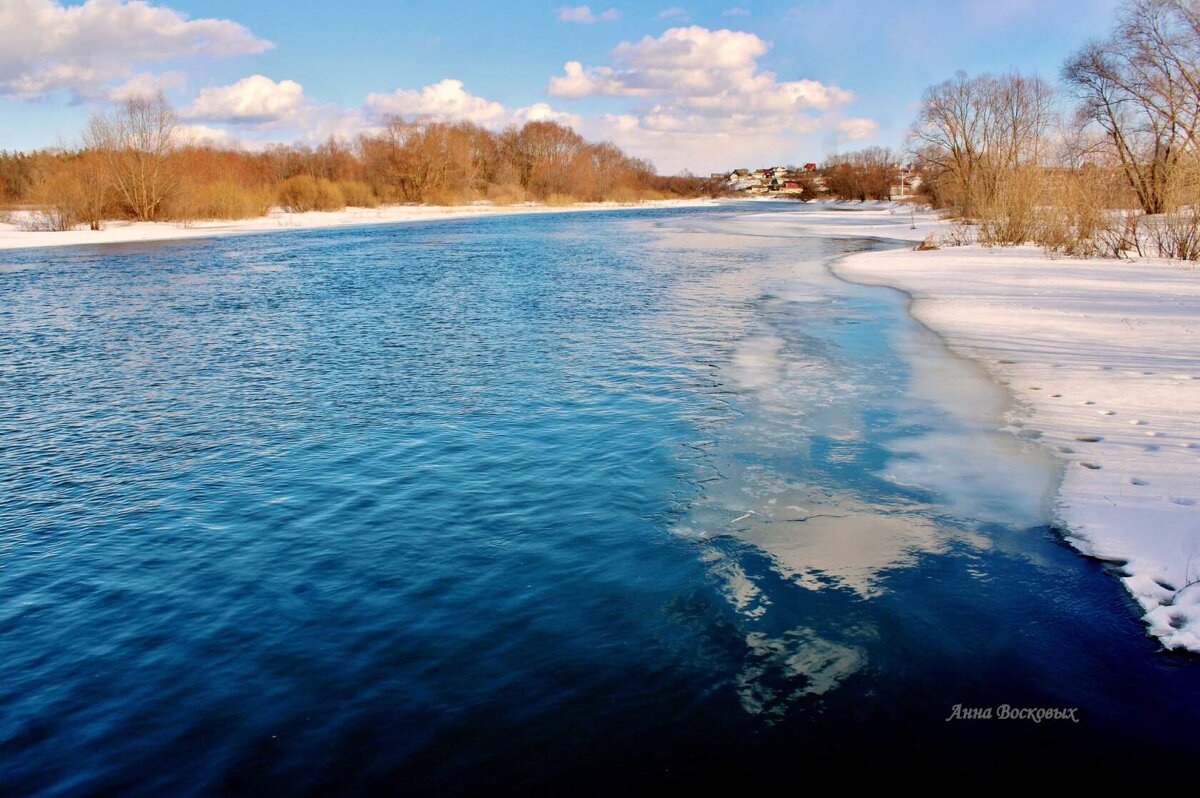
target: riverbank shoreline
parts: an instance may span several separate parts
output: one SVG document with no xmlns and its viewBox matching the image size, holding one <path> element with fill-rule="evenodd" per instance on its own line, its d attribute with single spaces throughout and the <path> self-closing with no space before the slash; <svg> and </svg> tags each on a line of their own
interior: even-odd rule
<svg viewBox="0 0 1200 798">
<path fill-rule="evenodd" d="M 275 208 L 266 216 L 234 221 L 160 222 L 106 222 L 100 231 L 77 229 L 69 231 L 32 231 L 21 229 L 20 223 L 0 222 L 0 250 L 134 243 L 199 239 L 224 236 L 370 225 L 534 214 L 659 209 L 705 206 L 718 202 L 708 198 L 668 200 L 649 200 L 633 204 L 609 203 L 581 203 L 559 206 L 528 204 L 502 206 L 485 204 L 454 206 L 397 205 L 374 208 L 348 208 L 341 211 L 290 213 Z"/>
<path fill-rule="evenodd" d="M 834 262 L 834 273 L 852 282 L 890 287 L 909 295 L 911 316 L 941 337 L 952 351 L 979 364 L 1008 391 L 1013 404 L 1001 423 L 1013 435 L 1045 446 L 1064 465 L 1052 512 L 1065 540 L 1081 554 L 1114 564 L 1125 589 L 1141 608 L 1148 632 L 1166 648 L 1200 652 L 1200 478 L 1200 358 L 1193 345 L 1200 328 L 1200 270 L 1160 259 L 1130 261 L 1052 258 L 1036 247 L 987 248 L 968 245 L 917 253 L 911 247 L 852 255 Z M 880 207 L 859 212 L 817 211 L 791 223 L 795 229 L 822 235 L 860 235 L 914 243 L 940 231 L 937 217 Z"/>
</svg>

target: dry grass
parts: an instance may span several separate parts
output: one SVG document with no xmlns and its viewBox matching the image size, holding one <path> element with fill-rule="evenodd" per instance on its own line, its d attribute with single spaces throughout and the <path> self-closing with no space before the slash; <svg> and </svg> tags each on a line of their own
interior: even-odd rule
<svg viewBox="0 0 1200 798">
<path fill-rule="evenodd" d="M 330 211 L 343 210 L 346 206 L 345 197 L 337 184 L 325 178 L 314 178 L 310 175 L 297 175 L 282 181 L 277 190 L 278 203 L 288 212 L 297 213 L 313 211 Z"/>
<path fill-rule="evenodd" d="M 337 186 L 340 190 L 346 206 L 364 208 L 374 208 L 379 206 L 379 200 L 371 186 L 365 182 L 350 180 L 338 181 Z"/>
<path fill-rule="evenodd" d="M 625 186 L 617 186 L 609 191 L 604 197 L 605 201 L 614 202 L 621 204 L 634 204 L 640 201 L 642 197 L 641 193 L 631 187 Z"/>
<path fill-rule="evenodd" d="M 496 205 L 505 206 L 528 202 L 528 194 L 518 182 L 495 184 L 488 186 L 486 198 Z"/>
<path fill-rule="evenodd" d="M 178 221 L 199 220 L 234 220 L 252 218 L 266 215 L 270 210 L 273 200 L 272 192 L 265 188 L 247 188 L 230 181 L 220 180 L 216 182 L 184 186 L 166 205 L 165 214 L 168 218 Z"/>
</svg>

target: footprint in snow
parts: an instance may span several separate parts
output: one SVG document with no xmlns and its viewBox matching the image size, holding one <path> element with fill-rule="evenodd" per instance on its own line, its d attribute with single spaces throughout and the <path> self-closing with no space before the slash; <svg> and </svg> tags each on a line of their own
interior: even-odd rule
<svg viewBox="0 0 1200 798">
<path fill-rule="evenodd" d="M 1075 440 L 1080 442 L 1089 443 L 1101 442 L 1103 438 L 1099 436 L 1089 435 L 1085 435 L 1083 436 L 1076 436 Z"/>
<path fill-rule="evenodd" d="M 1128 480 L 1131 485 L 1138 486 L 1145 486 L 1149 484 L 1148 480 L 1136 477 L 1130 477 Z"/>
<path fill-rule="evenodd" d="M 1129 423 L 1135 426 L 1143 426 L 1148 425 L 1146 421 L 1138 419 L 1132 419 Z"/>
<path fill-rule="evenodd" d="M 1098 411 L 1101 415 L 1106 416 L 1112 416 L 1116 415 L 1115 411 L 1107 410 L 1101 410 L 1103 411 Z"/>
<path fill-rule="evenodd" d="M 1085 468 L 1091 470 L 1098 470 L 1102 468 L 1102 466 L 1098 464 L 1087 462 L 1080 462 L 1080 465 Z"/>
</svg>

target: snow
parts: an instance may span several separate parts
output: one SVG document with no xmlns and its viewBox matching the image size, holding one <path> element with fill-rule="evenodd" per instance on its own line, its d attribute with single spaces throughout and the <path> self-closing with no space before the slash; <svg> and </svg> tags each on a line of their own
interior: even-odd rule
<svg viewBox="0 0 1200 798">
<path fill-rule="evenodd" d="M 1200 269 L 1162 260 L 1127 261 L 1051 258 L 1035 247 L 988 248 L 969 246 L 922 252 L 906 249 L 858 254 L 840 261 L 834 270 L 848 280 L 895 287 L 913 296 L 912 315 L 942 336 L 956 352 L 981 362 L 1017 399 L 1005 418 L 1009 431 L 1047 447 L 1065 465 L 1053 512 L 1066 540 L 1084 554 L 1118 564 L 1123 584 L 1143 610 L 1148 629 L 1166 647 L 1200 652 L 1200 346 Z M 790 221 L 791 231 L 920 240 L 938 225 L 930 215 L 912 217 L 882 206 L 854 212 L 826 208 Z"/>
<path fill-rule="evenodd" d="M 386 206 L 374 209 L 354 208 L 333 212 L 288 213 L 275 208 L 266 216 L 243 220 L 178 223 L 156 222 L 106 222 L 100 232 L 83 229 L 57 232 L 26 231 L 20 227 L 22 212 L 15 212 L 17 224 L 0 221 L 0 250 L 22 248 L 140 242 L 201 238 L 248 233 L 277 232 L 283 230 L 365 225 L 518 214 L 665 208 L 713 204 L 713 199 L 647 201 L 633 205 L 613 203 L 582 203 L 566 206 L 547 206 L 533 203 L 507 206 L 480 204 L 457 206 L 438 206 L 416 205 Z"/>
</svg>

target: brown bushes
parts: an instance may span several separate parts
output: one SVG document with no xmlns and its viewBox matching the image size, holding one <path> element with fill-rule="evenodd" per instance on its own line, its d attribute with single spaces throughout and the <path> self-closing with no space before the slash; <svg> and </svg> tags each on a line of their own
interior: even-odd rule
<svg viewBox="0 0 1200 798">
<path fill-rule="evenodd" d="M 259 217 L 268 213 L 273 203 L 273 193 L 264 187 L 247 188 L 229 180 L 219 180 L 214 182 L 197 184 L 185 183 L 167 203 L 164 213 L 166 218 L 179 221 L 198 220 L 233 220 Z"/>
<path fill-rule="evenodd" d="M 570 128 L 551 122 L 534 122 L 497 133 L 472 124 L 391 119 L 381 132 L 361 135 L 355 142 L 328 141 L 314 148 L 304 145 L 276 146 L 258 153 L 178 142 L 174 114 L 161 95 L 132 101 L 93 118 L 85 135 L 88 149 L 78 152 L 0 153 L 0 200 L 41 208 L 32 223 L 45 228 L 68 229 L 84 222 L 98 227 L 103 218 L 143 220 L 237 219 L 263 215 L 275 201 L 288 212 L 333 211 L 347 207 L 376 207 L 381 203 L 425 203 L 453 205 L 485 200 L 504 205 L 533 201 L 562 206 L 581 201 L 634 202 L 647 199 L 705 196 L 719 189 L 691 175 L 657 176 L 649 163 L 630 157 L 610 142 L 590 143 Z"/>
<path fill-rule="evenodd" d="M 823 173 L 825 187 L 829 193 L 840 199 L 864 201 L 869 200 L 889 200 L 893 186 L 899 179 L 899 158 L 889 148 L 871 147 L 863 150 L 832 156 L 826 164 Z"/>
<path fill-rule="evenodd" d="M 341 190 L 337 184 L 325 178 L 314 178 L 310 175 L 296 175 L 283 181 L 277 191 L 278 204 L 286 211 L 296 213 L 312 211 L 330 211 L 341 210 L 346 207 L 346 202 Z"/>
<path fill-rule="evenodd" d="M 374 208 L 379 205 L 379 201 L 370 185 L 362 181 L 350 180 L 338 181 L 337 186 L 342 195 L 346 207 Z"/>
<path fill-rule="evenodd" d="M 527 193 L 519 183 L 509 182 L 500 184 L 493 184 L 487 187 L 486 198 L 494 204 L 504 206 L 527 202 Z"/>
<path fill-rule="evenodd" d="M 37 209 L 26 225 L 32 229 L 56 231 L 70 230 L 84 223 L 94 230 L 99 230 L 103 219 L 113 211 L 114 199 L 103 173 L 103 166 L 96 153 L 82 153 L 74 157 L 54 165 L 52 169 L 34 182 L 30 198 Z"/>
<path fill-rule="evenodd" d="M 948 208 L 960 221 L 975 223 L 980 243 L 1004 245 L 1035 242 L 1049 251 L 1073 255 L 1121 257 L 1133 254 L 1200 260 L 1200 60 L 1200 23 L 1192 0 L 1126 0 L 1117 14 L 1115 29 L 1107 41 L 1089 43 L 1067 62 L 1062 76 L 1077 100 L 1073 120 L 1060 115 L 1052 103 L 1052 88 L 1039 79 L 1015 74 L 969 78 L 964 74 L 927 89 L 909 139 L 925 179 L 921 190 L 936 206 Z"/>
</svg>

